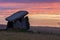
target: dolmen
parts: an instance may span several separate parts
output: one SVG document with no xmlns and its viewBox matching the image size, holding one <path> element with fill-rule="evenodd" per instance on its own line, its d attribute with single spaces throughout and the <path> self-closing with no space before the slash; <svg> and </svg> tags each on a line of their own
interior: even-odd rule
<svg viewBox="0 0 60 40">
<path fill-rule="evenodd" d="M 12 28 L 17 28 L 25 30 L 29 30 L 30 27 L 29 20 L 28 16 L 25 16 L 29 13 L 26 11 L 19 11 L 6 18 L 6 21 L 8 21 L 7 25 L 7 29 Z"/>
</svg>

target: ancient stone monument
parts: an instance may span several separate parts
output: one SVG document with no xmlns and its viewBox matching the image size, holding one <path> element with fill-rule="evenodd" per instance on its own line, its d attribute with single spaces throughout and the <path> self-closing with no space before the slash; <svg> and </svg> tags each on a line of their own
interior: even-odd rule
<svg viewBox="0 0 60 40">
<path fill-rule="evenodd" d="M 29 20 L 28 16 L 25 16 L 29 13 L 26 11 L 19 11 L 10 16 L 6 18 L 6 21 L 8 21 L 7 25 L 7 29 L 12 28 L 17 28 L 27 30 L 30 28 Z"/>
</svg>

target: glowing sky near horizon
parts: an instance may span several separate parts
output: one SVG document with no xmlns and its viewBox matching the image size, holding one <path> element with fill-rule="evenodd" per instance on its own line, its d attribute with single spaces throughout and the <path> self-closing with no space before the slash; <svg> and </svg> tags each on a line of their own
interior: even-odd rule
<svg viewBox="0 0 60 40">
<path fill-rule="evenodd" d="M 43 25 L 46 26 L 60 26 L 58 23 L 60 22 L 60 0 L 25 0 L 27 1 L 21 0 L 0 0 L 0 20 L 1 18 L 0 22 L 1 24 L 5 24 L 7 22 L 2 18 L 5 18 L 10 15 L 17 11 L 22 10 L 27 10 L 29 13 L 28 17 L 29 15 L 31 25 L 32 25 L 36 26 L 34 25 L 39 26 Z M 50 20 L 49 21 L 49 19 L 50 19 Z M 3 21 L 4 21 L 4 22 L 3 23 Z M 53 23 L 52 24 L 52 22 L 53 22 Z M 38 24 L 37 25 L 37 23 L 38 23 Z"/>
</svg>

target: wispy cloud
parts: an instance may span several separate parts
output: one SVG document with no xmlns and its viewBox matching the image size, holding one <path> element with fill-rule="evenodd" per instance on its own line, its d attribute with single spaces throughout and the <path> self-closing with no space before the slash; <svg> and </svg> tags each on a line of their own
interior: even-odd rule
<svg viewBox="0 0 60 40">
<path fill-rule="evenodd" d="M 60 11 L 60 3 L 27 3 L 29 4 L 25 3 L 0 3 L 0 13 L 4 13 L 5 12 L 6 13 L 12 13 L 16 11 L 17 10 L 26 10 L 30 12 L 31 13 L 41 13 L 52 14 L 59 13 Z M 14 11 L 11 11 L 12 10 Z M 2 12 L 2 11 L 3 11 L 3 12 Z"/>
</svg>

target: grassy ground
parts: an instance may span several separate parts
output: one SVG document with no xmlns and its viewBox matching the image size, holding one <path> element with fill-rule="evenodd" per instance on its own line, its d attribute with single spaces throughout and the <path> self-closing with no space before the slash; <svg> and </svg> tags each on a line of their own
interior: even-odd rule
<svg viewBox="0 0 60 40">
<path fill-rule="evenodd" d="M 0 40 L 60 40 L 60 35 L 50 34 L 46 34 L 38 33 L 40 34 L 36 33 L 24 32 L 13 32 L 5 31 L 1 31 L 0 34 Z"/>
</svg>

